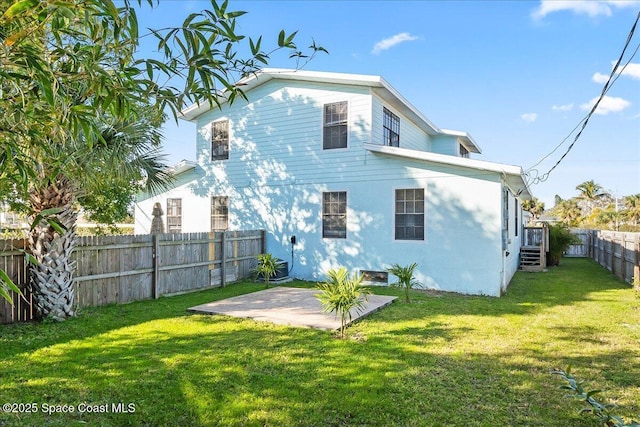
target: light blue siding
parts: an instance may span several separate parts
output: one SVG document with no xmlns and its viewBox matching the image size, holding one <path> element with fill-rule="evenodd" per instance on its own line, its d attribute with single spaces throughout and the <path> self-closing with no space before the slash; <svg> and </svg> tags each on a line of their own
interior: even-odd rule
<svg viewBox="0 0 640 427">
<path fill-rule="evenodd" d="M 400 147 L 414 150 L 427 151 L 431 150 L 431 137 L 423 131 L 395 108 L 378 97 L 373 94 L 372 127 L 372 144 L 383 145 L 383 109 L 385 107 L 395 114 L 400 118 Z"/>
<path fill-rule="evenodd" d="M 499 295 L 505 279 L 511 277 L 517 251 L 515 237 L 512 241 L 513 256 L 505 261 L 502 245 L 502 182 L 499 174 L 471 168 L 402 158 L 368 151 L 362 144 L 382 142 L 382 107 L 386 106 L 401 117 L 400 147 L 415 150 L 437 149 L 458 156 L 455 136 L 432 138 L 365 87 L 306 83 L 301 81 L 272 80 L 248 92 L 249 101 L 239 100 L 232 105 L 212 110 L 198 118 L 196 143 L 200 176 L 169 193 L 137 203 L 141 212 L 150 211 L 154 201 L 178 194 L 190 200 L 183 212 L 183 231 L 208 231 L 210 224 L 210 196 L 229 196 L 229 229 L 267 229 L 267 251 L 289 262 L 292 277 L 322 281 L 330 268 L 345 266 L 353 271 L 368 270 L 382 271 L 394 263 L 405 265 L 418 262 L 417 278 L 431 288 L 471 294 Z M 421 241 L 395 241 L 395 189 L 423 188 L 425 192 L 425 239 Z M 322 150 L 323 104 L 348 101 L 348 146 L 344 149 Z M 322 191 L 347 191 L 347 239 L 322 238 Z M 230 120 L 230 151 L 228 160 L 210 161 L 211 122 L 222 119 Z M 298 243 L 292 247 L 289 240 L 295 234 Z"/>
<path fill-rule="evenodd" d="M 442 136 L 437 136 L 432 139 L 431 150 L 435 153 L 443 154 L 448 155 L 459 156 L 459 143 L 455 136 L 450 136 L 444 135 Z"/>
</svg>

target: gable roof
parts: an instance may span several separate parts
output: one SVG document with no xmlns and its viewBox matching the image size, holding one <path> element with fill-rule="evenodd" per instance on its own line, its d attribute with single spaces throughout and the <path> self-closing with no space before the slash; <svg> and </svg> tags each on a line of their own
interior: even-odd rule
<svg viewBox="0 0 640 427">
<path fill-rule="evenodd" d="M 280 80 L 299 81 L 367 87 L 371 89 L 373 93 L 392 105 L 424 131 L 431 136 L 443 135 L 456 136 L 459 142 L 469 151 L 473 153 L 481 153 L 480 147 L 468 133 L 464 132 L 441 129 L 436 126 L 385 80 L 381 76 L 327 72 L 309 71 L 286 69 L 274 69 L 266 68 L 258 72 L 242 79 L 238 83 L 242 90 L 246 93 L 271 80 Z M 182 119 L 193 122 L 201 115 L 209 111 L 212 107 L 207 101 L 199 104 L 194 104 L 181 111 Z M 221 105 L 226 101 L 221 100 Z"/>
</svg>

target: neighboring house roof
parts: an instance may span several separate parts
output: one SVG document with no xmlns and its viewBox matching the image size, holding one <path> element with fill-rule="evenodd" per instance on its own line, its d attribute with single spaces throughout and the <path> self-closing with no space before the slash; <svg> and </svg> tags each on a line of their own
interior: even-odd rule
<svg viewBox="0 0 640 427">
<path fill-rule="evenodd" d="M 531 192 L 525 179 L 521 167 L 460 157 L 410 149 L 365 143 L 364 148 L 373 153 L 399 157 L 415 160 L 449 165 L 453 166 L 497 173 L 501 175 L 505 183 L 515 195 L 521 199 L 528 200 L 532 198 Z"/>
<path fill-rule="evenodd" d="M 304 81 L 333 84 L 341 84 L 355 86 L 362 86 L 371 88 L 374 93 L 386 101 L 392 103 L 396 108 L 424 131 L 431 136 L 444 135 L 456 136 L 461 144 L 471 153 L 481 153 L 480 147 L 468 133 L 464 132 L 441 129 L 437 127 L 386 81 L 380 76 L 326 72 L 307 71 L 287 69 L 271 69 L 267 68 L 240 80 L 238 84 L 242 89 L 246 93 L 263 84 L 273 79 L 297 81 Z M 201 115 L 211 110 L 211 106 L 207 101 L 199 104 L 194 104 L 184 109 L 181 113 L 183 119 L 193 122 Z"/>
<path fill-rule="evenodd" d="M 168 172 L 174 176 L 176 176 L 183 173 L 193 169 L 197 168 L 197 162 L 183 159 L 178 163 L 168 168 Z"/>
</svg>

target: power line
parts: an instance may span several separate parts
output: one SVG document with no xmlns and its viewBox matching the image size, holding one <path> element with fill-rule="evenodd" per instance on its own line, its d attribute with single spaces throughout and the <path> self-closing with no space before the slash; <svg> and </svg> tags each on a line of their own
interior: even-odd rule
<svg viewBox="0 0 640 427">
<path fill-rule="evenodd" d="M 587 125 L 591 117 L 595 112 L 600 103 L 606 94 L 629 64 L 640 48 L 640 42 L 631 56 L 618 73 L 619 68 L 625 53 L 632 39 L 640 17 L 640 11 L 630 31 L 623 49 L 611 72 L 607 81 L 605 84 L 599 97 L 589 112 L 563 140 L 549 153 L 525 172 L 526 177 L 531 177 L 531 173 L 535 171 L 536 176 L 531 179 L 530 184 L 534 185 L 547 180 L 552 171 L 556 169 L 559 165 L 569 153 L 580 137 Z M 559 160 L 545 173 L 541 175 L 537 175 L 537 171 L 535 167 L 554 153 L 559 147 L 563 145 L 566 141 L 581 124 L 580 130 L 576 135 L 573 141 L 566 150 Z"/>
</svg>

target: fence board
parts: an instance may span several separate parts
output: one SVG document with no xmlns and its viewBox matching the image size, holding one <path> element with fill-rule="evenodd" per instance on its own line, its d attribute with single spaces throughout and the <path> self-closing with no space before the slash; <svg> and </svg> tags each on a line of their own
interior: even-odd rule
<svg viewBox="0 0 640 427">
<path fill-rule="evenodd" d="M 640 233 L 631 233 L 600 230 L 573 230 L 583 241 L 586 248 L 583 252 L 585 256 L 593 259 L 622 280 L 631 283 L 635 280 L 640 280 Z"/>
<path fill-rule="evenodd" d="M 209 233 L 171 234 L 156 235 L 157 245 L 152 235 L 96 236 L 80 236 L 71 259 L 77 264 L 74 278 L 77 308 L 116 303 L 123 303 L 204 289 L 217 285 L 211 279 L 215 271 L 227 280 L 239 279 L 249 277 L 256 264 L 256 256 L 264 251 L 264 231 L 236 231 Z M 26 299 L 14 297 L 13 306 L 0 299 L 0 324 L 33 320 L 31 298 L 28 292 L 28 269 L 22 251 L 26 243 L 22 240 L 0 240 L 0 266 L 25 294 Z M 158 288 L 154 292 L 154 279 Z"/>
</svg>

